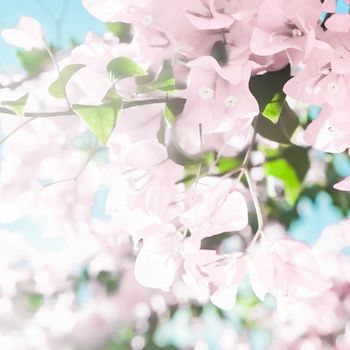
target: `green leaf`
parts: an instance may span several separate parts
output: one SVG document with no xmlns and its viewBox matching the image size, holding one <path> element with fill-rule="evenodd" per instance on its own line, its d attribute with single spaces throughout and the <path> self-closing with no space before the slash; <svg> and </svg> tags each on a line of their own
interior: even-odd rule
<svg viewBox="0 0 350 350">
<path fill-rule="evenodd" d="M 86 66 L 82 64 L 72 64 L 63 68 L 58 79 L 50 85 L 48 89 L 50 93 L 53 97 L 60 98 L 65 98 L 65 92 L 64 90 L 68 82 L 73 75 L 79 70 L 84 67 Z"/>
<path fill-rule="evenodd" d="M 167 121 L 169 125 L 174 125 L 176 120 L 176 118 L 170 108 L 166 105 L 165 105 L 163 113 L 164 115 L 165 120 Z"/>
<path fill-rule="evenodd" d="M 170 62 L 166 61 L 165 61 L 161 70 L 157 76 L 154 81 L 145 84 L 138 87 L 138 92 L 143 93 L 150 92 L 158 90 L 165 91 L 169 93 L 173 93 L 175 90 L 175 80 Z"/>
<path fill-rule="evenodd" d="M 116 275 L 111 273 L 112 272 L 102 270 L 102 271 L 99 272 L 97 276 L 97 280 L 103 285 L 104 285 L 108 293 L 110 293 L 110 294 L 116 291 L 119 285 L 119 276 Z"/>
<path fill-rule="evenodd" d="M 23 296 L 23 304 L 24 308 L 30 312 L 34 312 L 38 310 L 43 304 L 44 302 L 44 298 L 41 294 L 33 292 L 34 293 L 31 292 L 27 293 Z"/>
<path fill-rule="evenodd" d="M 297 200 L 302 189 L 302 184 L 298 177 L 298 175 L 294 168 L 284 159 L 276 159 L 278 160 L 269 161 L 264 164 L 264 168 L 266 175 L 274 176 L 274 177 L 278 178 L 283 182 L 286 201 L 292 206 L 294 206 Z"/>
<path fill-rule="evenodd" d="M 115 126 L 122 109 L 122 100 L 118 99 L 101 105 L 96 106 L 86 105 L 73 105 L 72 107 L 75 113 L 77 113 L 84 121 L 87 125 L 91 132 L 99 139 L 102 144 L 106 144 Z"/>
<path fill-rule="evenodd" d="M 287 103 L 284 103 L 280 116 L 277 123 L 275 124 L 271 121 L 262 115 L 256 117 L 253 123 L 254 128 L 257 130 L 258 134 L 272 141 L 284 144 L 291 144 L 290 140 L 297 127 L 299 126 L 299 120 L 297 116 L 293 110 L 289 107 Z"/>
<path fill-rule="evenodd" d="M 310 162 L 308 154 L 308 149 L 303 147 L 295 146 L 290 146 L 290 147 L 283 149 L 282 152 L 281 157 L 287 160 L 289 164 L 293 167 L 300 181 L 303 181 L 310 167 Z"/>
<path fill-rule="evenodd" d="M 132 38 L 131 31 L 131 25 L 127 23 L 119 22 L 108 22 L 110 23 L 106 23 L 106 27 L 109 32 L 113 33 L 114 36 L 118 37 L 121 42 L 125 42 L 128 43 L 130 42 Z"/>
<path fill-rule="evenodd" d="M 107 72 L 111 75 L 113 80 L 118 80 L 130 77 L 144 76 L 148 74 L 135 62 L 127 58 L 123 57 L 118 57 L 109 62 L 107 66 Z"/>
<path fill-rule="evenodd" d="M 15 114 L 20 116 L 24 114 L 24 109 L 28 99 L 29 95 L 28 93 L 18 99 L 13 101 L 4 101 L 3 100 L 2 105 L 8 108 L 14 112 Z"/>
<path fill-rule="evenodd" d="M 257 75 L 251 78 L 249 82 L 249 86 L 250 90 L 257 100 L 259 105 L 260 111 L 264 111 L 266 107 L 277 93 L 282 93 L 283 87 L 290 78 L 290 69 L 289 65 L 283 69 L 278 71 L 270 72 L 261 75 Z"/>
<path fill-rule="evenodd" d="M 45 65 L 49 60 L 49 55 L 47 51 L 46 50 L 32 49 L 34 50 L 26 51 L 17 51 L 17 56 L 22 66 L 27 72 L 28 73 L 32 75 L 37 73 L 41 71 Z"/>
<path fill-rule="evenodd" d="M 242 161 L 238 158 L 234 158 L 220 157 L 217 163 L 218 173 L 220 174 L 224 174 L 231 171 L 236 168 L 238 168 Z"/>
<path fill-rule="evenodd" d="M 267 104 L 262 114 L 264 116 L 270 120 L 275 124 L 278 122 L 283 106 L 285 99 L 285 94 L 280 92 L 277 92 L 273 97 L 271 101 Z"/>
</svg>

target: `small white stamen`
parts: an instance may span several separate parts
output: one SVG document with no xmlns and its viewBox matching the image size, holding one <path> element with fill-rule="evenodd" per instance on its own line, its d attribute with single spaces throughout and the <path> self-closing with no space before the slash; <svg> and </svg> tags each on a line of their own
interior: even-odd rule
<svg viewBox="0 0 350 350">
<path fill-rule="evenodd" d="M 206 100 L 211 100 L 214 96 L 214 92 L 211 88 L 207 87 L 201 87 L 199 90 L 199 95 L 203 100 L 208 101 Z"/>
<path fill-rule="evenodd" d="M 300 29 L 296 28 L 292 30 L 292 33 L 293 37 L 298 37 L 303 36 L 303 34 Z"/>
<path fill-rule="evenodd" d="M 305 89 L 306 94 L 308 94 L 308 95 L 312 93 L 313 92 L 313 88 L 311 86 L 307 86 Z"/>
<path fill-rule="evenodd" d="M 151 25 L 152 21 L 153 20 L 151 15 L 147 15 L 143 17 L 142 22 L 143 26 L 145 27 L 149 27 Z"/>
<path fill-rule="evenodd" d="M 237 98 L 237 97 L 230 95 L 232 96 L 227 96 L 224 102 L 225 106 L 228 107 L 233 107 L 236 103 L 238 99 Z"/>
<path fill-rule="evenodd" d="M 333 94 L 331 95 L 335 95 L 338 91 L 339 90 L 339 86 L 334 82 L 330 82 L 327 87 L 328 93 Z"/>
</svg>

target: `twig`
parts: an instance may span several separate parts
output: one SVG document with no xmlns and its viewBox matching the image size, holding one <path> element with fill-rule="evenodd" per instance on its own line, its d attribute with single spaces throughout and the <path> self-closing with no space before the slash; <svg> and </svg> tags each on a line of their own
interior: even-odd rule
<svg viewBox="0 0 350 350">
<path fill-rule="evenodd" d="M 73 110 L 69 109 L 64 111 L 42 112 L 26 112 L 20 117 L 39 118 L 53 118 L 57 117 L 76 116 Z M 140 100 L 132 101 L 128 101 L 123 103 L 122 108 L 126 109 L 138 106 L 145 105 L 166 103 L 170 100 L 167 98 L 156 98 L 152 99 Z M 0 114 L 12 116 L 16 116 L 16 113 L 9 109 L 4 107 L 0 107 Z"/>
<path fill-rule="evenodd" d="M 249 189 L 256 213 L 258 222 L 258 227 L 256 232 L 252 241 L 248 247 L 248 250 L 252 247 L 263 232 L 263 228 L 264 224 L 263 216 L 261 208 L 253 182 L 249 173 L 246 169 L 243 172 L 248 184 Z"/>
<path fill-rule="evenodd" d="M 0 141 L 0 145 L 2 144 L 14 134 L 23 127 L 31 122 L 35 119 L 37 118 L 33 117 L 32 117 L 21 124 L 13 130 L 7 135 L 2 139 Z"/>
</svg>

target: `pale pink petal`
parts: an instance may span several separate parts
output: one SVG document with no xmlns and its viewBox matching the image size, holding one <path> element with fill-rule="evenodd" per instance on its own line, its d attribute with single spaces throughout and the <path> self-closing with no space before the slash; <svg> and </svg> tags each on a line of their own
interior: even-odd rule
<svg viewBox="0 0 350 350">
<path fill-rule="evenodd" d="M 339 190 L 346 191 L 350 191 L 350 177 L 348 177 L 334 185 L 334 188 Z"/>
</svg>

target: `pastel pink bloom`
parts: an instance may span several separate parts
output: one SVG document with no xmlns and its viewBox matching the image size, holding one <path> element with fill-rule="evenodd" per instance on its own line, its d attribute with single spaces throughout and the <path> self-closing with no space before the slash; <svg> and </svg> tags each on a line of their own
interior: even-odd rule
<svg viewBox="0 0 350 350">
<path fill-rule="evenodd" d="M 252 52 L 259 55 L 271 55 L 285 50 L 293 66 L 305 57 L 309 55 L 315 43 L 315 29 L 322 11 L 322 5 L 320 1 L 314 0 L 306 2 L 303 0 L 292 1 L 284 0 L 266 0 L 260 5 L 256 23 L 256 27 L 252 34 L 251 43 Z"/>
<path fill-rule="evenodd" d="M 203 300 L 209 294 L 211 302 L 218 307 L 224 310 L 231 310 L 235 304 L 238 284 L 245 274 L 245 262 L 242 253 L 236 253 L 229 255 L 219 255 L 211 250 L 199 250 L 197 251 L 184 253 L 184 268 L 185 272 L 182 277 L 186 284 L 194 291 L 195 295 L 199 300 Z"/>
<path fill-rule="evenodd" d="M 348 283 L 350 280 L 350 272 L 349 268 L 350 264 L 350 257 L 343 251 L 350 246 L 350 237 L 349 233 L 350 225 L 350 220 L 346 219 L 339 222 L 339 223 L 326 227 L 322 232 L 314 247 L 314 250 L 317 255 L 320 265 L 324 274 L 331 278 L 338 283 Z M 349 179 L 345 179 L 344 182 L 349 182 Z M 343 186 L 348 189 L 347 184 Z"/>
<path fill-rule="evenodd" d="M 323 10 L 324 11 L 328 13 L 334 13 L 336 10 L 336 0 L 326 0 L 324 1 L 322 6 Z"/>
<path fill-rule="evenodd" d="M 289 238 L 285 238 L 270 244 L 264 243 L 258 250 L 253 252 L 251 256 L 251 263 L 249 269 L 249 274 L 252 287 L 254 292 L 260 300 L 264 300 L 265 295 L 269 293 L 277 297 L 289 297 L 302 298 L 315 296 L 331 287 L 332 283 L 322 273 L 315 257 L 311 249 L 304 243 L 293 240 Z"/>
<path fill-rule="evenodd" d="M 327 103 L 334 107 L 347 107 L 347 102 L 349 97 L 347 91 L 350 81 L 348 75 L 339 74 L 336 70 L 332 69 L 335 63 L 335 68 L 339 66 L 338 62 L 333 55 L 333 51 L 329 45 L 324 49 L 314 49 L 306 62 L 306 65 L 304 69 L 286 83 L 283 90 L 289 96 L 293 98 L 310 104 L 321 105 Z"/>
<path fill-rule="evenodd" d="M 33 18 L 29 17 L 21 17 L 16 28 L 7 29 L 1 30 L 1 35 L 3 39 L 12 45 L 29 50 L 36 48 L 37 49 L 41 49 L 45 47 L 44 36 L 41 25 L 38 21 Z"/>
<path fill-rule="evenodd" d="M 176 182 L 182 179 L 183 175 L 183 167 L 174 163 L 169 158 L 165 147 L 154 140 L 145 140 L 138 142 L 124 150 L 121 161 L 117 166 L 106 169 L 106 175 L 111 174 L 115 171 L 122 175 L 123 182 L 117 177 L 114 181 L 109 180 L 110 193 L 108 197 L 107 206 L 109 212 L 114 213 L 118 216 L 118 225 L 132 236 L 136 244 L 140 239 L 157 234 L 156 231 L 177 217 L 182 209 L 181 202 L 178 197 L 183 186 L 177 186 Z"/>
<path fill-rule="evenodd" d="M 245 260 L 242 253 L 234 253 L 229 256 L 219 260 L 214 264 L 209 265 L 206 271 L 208 274 L 210 280 L 214 287 L 214 289 L 210 297 L 211 302 L 218 307 L 224 310 L 232 310 L 236 302 L 237 288 L 239 283 L 246 273 L 246 269 Z"/>
<path fill-rule="evenodd" d="M 197 155 L 201 153 L 201 147 L 203 152 L 215 150 L 224 156 L 233 156 L 242 151 L 249 141 L 252 130 L 251 119 L 239 118 L 231 118 L 227 116 L 220 119 L 208 119 L 201 124 L 203 145 L 201 145 L 199 134 L 199 124 L 194 120 L 192 120 L 190 115 L 179 117 L 173 129 L 174 133 L 174 140 L 179 147 L 187 154 L 192 155 Z"/>
<path fill-rule="evenodd" d="M 248 223 L 248 214 L 247 205 L 244 197 L 240 192 L 235 189 L 235 186 L 231 179 L 221 180 L 223 179 L 212 177 L 204 177 L 199 180 L 197 184 L 188 189 L 187 200 L 188 210 L 183 213 L 180 217 L 180 221 L 191 230 L 191 239 L 195 241 L 225 232 L 242 230 Z"/>
<path fill-rule="evenodd" d="M 325 23 L 325 24 L 328 30 L 339 32 L 348 33 L 350 29 L 350 19 L 348 14 L 333 14 L 330 18 L 329 17 Z"/>
<path fill-rule="evenodd" d="M 147 68 L 138 48 L 134 45 L 129 45 L 121 43 L 116 38 L 108 39 L 100 37 L 90 31 L 85 38 L 85 42 L 73 49 L 69 59 L 69 64 L 81 64 L 85 66 L 75 73 L 68 83 L 66 89 L 67 94 L 71 103 L 92 105 L 101 104 L 101 102 L 112 85 L 111 79 L 107 76 L 107 66 L 110 61 L 118 57 L 126 57 Z M 119 96 L 128 98 L 135 92 L 136 86 L 133 78 L 120 80 L 116 84 L 116 91 Z M 94 84 L 90 83 L 94 80 Z"/>
<path fill-rule="evenodd" d="M 153 177 L 164 183 L 173 183 L 183 178 L 183 166 L 177 164 L 168 158 L 168 154 L 166 148 L 161 144 L 152 140 L 145 140 L 137 143 L 126 150 L 123 156 L 123 159 L 125 166 L 133 169 L 137 169 L 145 171 L 148 175 Z"/>
<path fill-rule="evenodd" d="M 187 89 L 185 93 L 187 100 L 183 113 L 183 115 L 199 123 L 204 123 L 213 119 L 220 119 L 226 116 L 230 118 L 251 118 L 258 114 L 258 105 L 254 97 L 249 90 L 248 84 L 251 70 L 249 65 L 239 66 L 228 66 L 220 67 L 218 63 L 213 57 L 207 56 L 203 56 L 188 63 L 190 70 Z"/>
<path fill-rule="evenodd" d="M 334 188 L 339 190 L 346 191 L 350 191 L 350 177 L 348 177 L 334 185 Z"/>
<path fill-rule="evenodd" d="M 94 16 L 102 21 L 107 22 L 116 22 L 120 21 L 126 23 L 130 22 L 130 12 L 133 7 L 138 6 L 144 6 L 150 3 L 150 0 L 83 0 L 83 5 L 87 11 L 88 11 Z"/>
<path fill-rule="evenodd" d="M 233 17 L 229 13 L 225 13 L 225 10 L 229 10 L 229 7 L 226 1 L 218 0 L 209 0 L 199 1 L 193 0 L 195 1 L 188 1 L 184 2 L 185 4 L 186 15 L 190 22 L 197 28 L 201 30 L 213 30 L 225 28 L 230 27 L 233 23 Z"/>
<path fill-rule="evenodd" d="M 159 232 L 152 237 L 144 241 L 141 249 L 136 258 L 134 270 L 136 280 L 141 284 L 147 287 L 154 288 L 158 288 L 164 290 L 169 290 L 174 281 L 179 264 L 179 249 L 181 241 L 181 235 L 176 232 L 175 228 L 170 226 L 163 232 Z"/>
<path fill-rule="evenodd" d="M 304 135 L 304 138 L 306 142 L 316 148 L 326 152 L 337 153 L 343 152 L 350 146 L 349 135 L 350 135 L 349 128 L 350 124 L 348 118 L 349 110 L 335 109 L 325 104 L 320 114 L 307 128 Z"/>
</svg>

